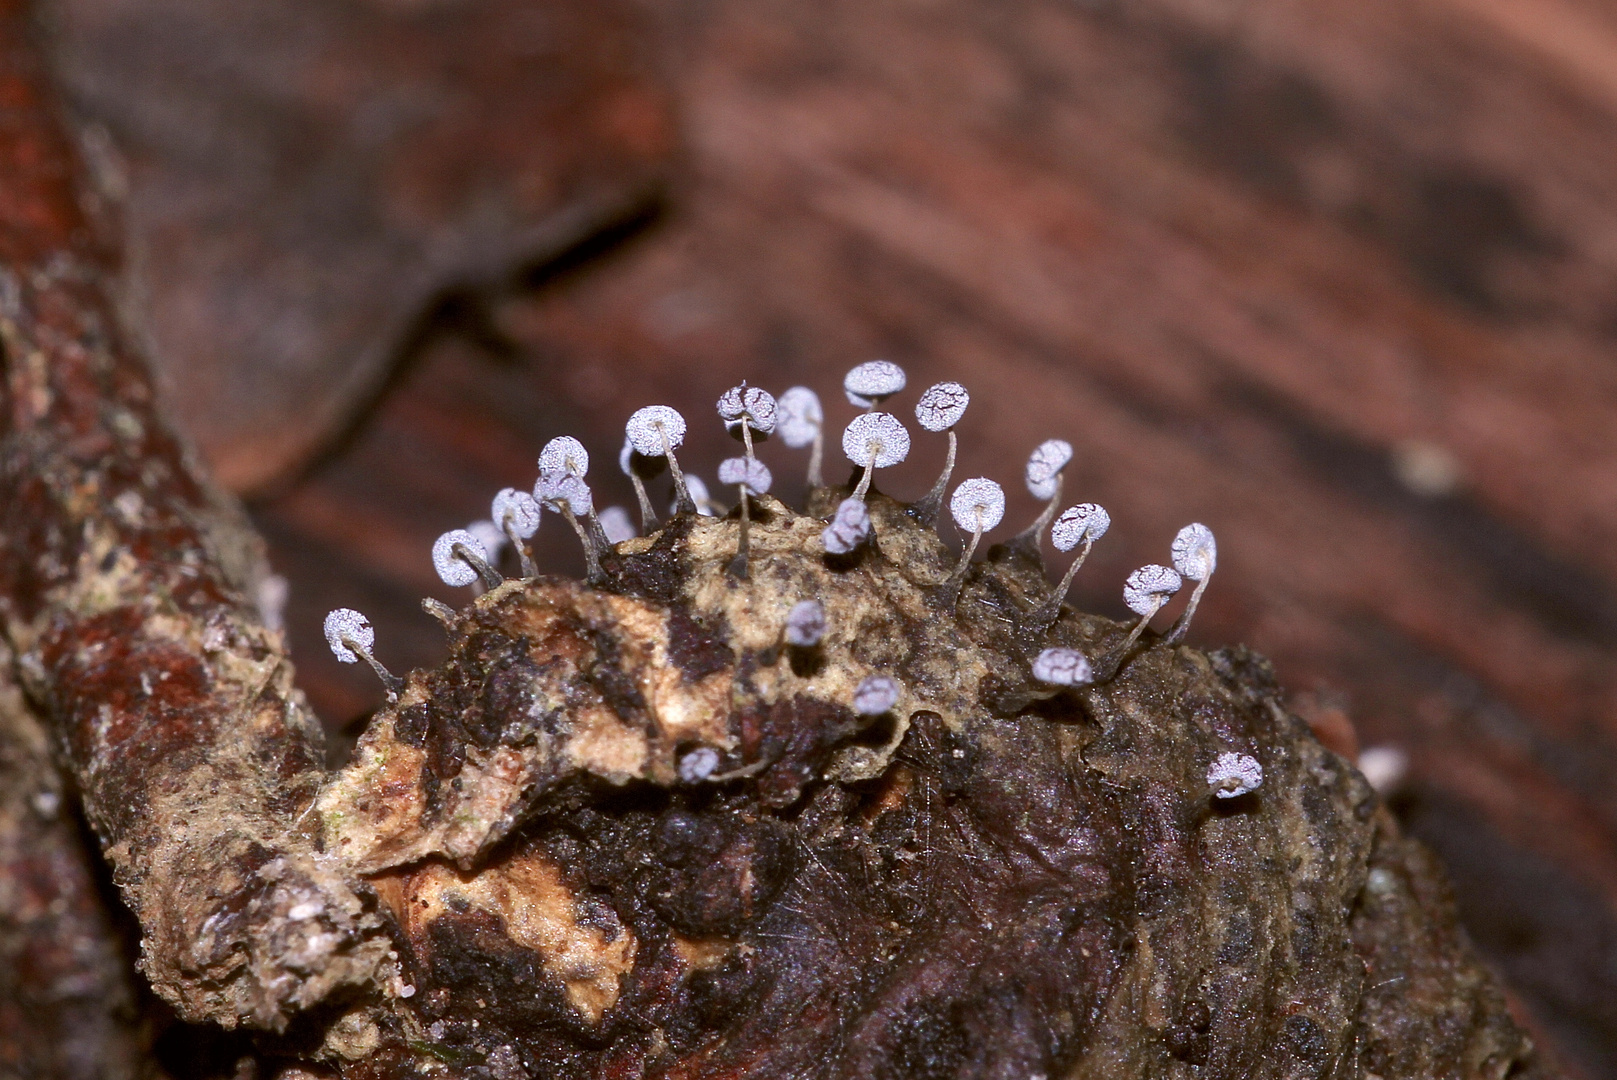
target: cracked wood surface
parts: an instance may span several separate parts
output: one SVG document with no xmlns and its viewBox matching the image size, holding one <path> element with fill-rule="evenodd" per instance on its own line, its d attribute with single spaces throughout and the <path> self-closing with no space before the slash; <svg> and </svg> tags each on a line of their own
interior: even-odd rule
<svg viewBox="0 0 1617 1080">
<path fill-rule="evenodd" d="M 113 260 L 80 205 L 76 159 L 42 90 L 24 4 L 0 7 L 0 177 L 0 347 L 4 354 L 4 429 L 0 445 L 0 577 L 5 631 L 24 687 L 49 721 L 124 901 L 142 925 L 140 967 L 155 989 L 186 1018 L 275 1028 L 337 988 L 386 985 L 388 943 L 374 915 L 298 824 L 322 775 L 321 730 L 293 683 L 281 638 L 263 628 L 251 599 L 263 570 L 259 543 L 234 505 L 205 481 L 155 409 L 148 375 L 119 332 L 105 293 Z"/>
</svg>

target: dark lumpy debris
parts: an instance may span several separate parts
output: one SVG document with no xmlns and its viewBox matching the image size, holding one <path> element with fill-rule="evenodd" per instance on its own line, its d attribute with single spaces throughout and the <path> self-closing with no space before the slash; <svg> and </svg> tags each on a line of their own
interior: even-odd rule
<svg viewBox="0 0 1617 1080">
<path fill-rule="evenodd" d="M 687 682 L 696 682 L 708 676 L 732 667 L 735 662 L 735 654 L 726 642 L 727 634 L 722 626 L 711 629 L 703 625 L 683 608 L 675 607 L 670 611 L 667 621 L 668 649 L 669 658 L 679 669 Z"/>
<path fill-rule="evenodd" d="M 1361 780 L 1283 711 L 1268 662 L 1242 648 L 1208 655 L 1161 646 L 1152 634 L 1112 682 L 1055 696 L 1031 694 L 1019 668 L 1038 649 L 1005 614 L 1045 588 L 1027 559 L 974 567 L 954 621 L 951 654 L 979 648 L 1000 689 L 947 716 L 918 710 L 885 771 L 868 781 L 827 780 L 831 754 L 859 739 L 864 726 L 844 704 L 802 695 L 764 702 L 751 689 L 773 656 L 732 653 L 725 625 L 681 606 L 683 523 L 638 556 L 611 557 L 612 588 L 663 602 L 670 659 L 688 681 L 731 669 L 736 689 L 724 770 L 761 762 L 748 776 L 706 784 L 578 784 L 549 791 L 494 860 L 537 850 L 566 873 L 579 925 L 634 937 L 635 957 L 599 1023 L 584 1017 L 532 952 L 515 947 L 486 911 L 451 912 L 430 945 L 415 1010 L 475 1069 L 506 1044 L 529 1075 L 582 1079 L 625 1075 L 949 1078 L 1064 1076 L 1086 1068 L 1086 1057 L 1263 1077 L 1350 1074 L 1377 1061 L 1431 1063 L 1399 1075 L 1437 1076 L 1481 1046 L 1497 1061 L 1531 1064 L 1528 1046 L 1440 906 L 1360 902 L 1372 851 L 1392 850 L 1394 827 Z M 508 739 L 526 701 L 512 689 L 545 659 L 489 633 L 466 649 L 466 668 L 446 670 L 428 715 L 400 712 L 412 738 Z M 1261 757 L 1266 781 L 1238 810 L 1217 806 L 1205 786 L 1207 764 L 1231 748 Z M 615 680 L 616 646 L 597 637 L 590 681 L 628 722 L 643 703 Z M 1089 649 L 1122 639 L 1117 625 L 1065 611 L 1048 638 Z M 1422 993 L 1368 1004 L 1370 988 L 1419 974 Z M 1406 853 L 1399 873 L 1431 883 L 1435 872 Z M 920 542 L 893 527 L 882 539 L 887 552 Z M 924 644 L 928 626 L 899 629 Z"/>
<path fill-rule="evenodd" d="M 699 936 L 734 934 L 761 915 L 795 868 L 794 845 L 789 826 L 771 818 L 747 818 L 734 813 L 695 813 L 680 811 L 665 815 L 656 829 L 656 861 L 661 865 L 654 903 L 658 912 L 678 931 Z"/>
</svg>

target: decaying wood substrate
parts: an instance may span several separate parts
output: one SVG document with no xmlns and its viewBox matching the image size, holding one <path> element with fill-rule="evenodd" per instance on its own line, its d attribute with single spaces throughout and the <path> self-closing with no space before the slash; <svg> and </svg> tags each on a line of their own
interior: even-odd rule
<svg viewBox="0 0 1617 1080">
<path fill-rule="evenodd" d="M 279 637 L 264 630 L 250 599 L 262 570 L 257 544 L 237 511 L 210 488 L 156 414 L 147 374 L 120 338 L 105 291 L 112 269 L 79 200 L 73 156 L 50 109 L 27 37 L 26 4 L 8 2 L 0 11 L 0 178 L 0 341 L 5 363 L 5 430 L 0 469 L 0 597 L 18 678 L 51 725 L 124 901 L 142 924 L 141 967 L 155 989 L 188 1018 L 275 1028 L 340 987 L 384 988 L 390 968 L 390 940 L 342 866 L 323 854 L 304 817 L 322 777 L 321 731 L 294 688 Z"/>
<path fill-rule="evenodd" d="M 7 766 L 13 774 L 41 758 L 35 710 L 49 728 L 72 790 L 95 832 L 121 898 L 139 921 L 141 974 L 188 1019 L 262 1030 L 266 1050 L 345 1077 L 870 1076 L 1478 1076 L 1543 1073 L 1454 924 L 1437 870 L 1398 831 L 1363 779 L 1283 709 L 1264 662 L 1238 649 L 1208 655 L 1150 637 L 1110 683 L 1060 691 L 1031 679 L 1030 660 L 1051 644 L 1107 655 L 1125 628 L 1068 610 L 1047 630 L 1023 618 L 1048 591 L 1042 565 L 1019 549 L 991 552 L 959 589 L 939 587 L 955 557 L 898 503 L 873 495 L 874 543 L 828 557 L 818 535 L 839 492 L 819 490 L 807 515 L 762 497 L 752 507 L 750 577 L 731 575 L 739 523 L 685 516 L 611 551 L 599 588 L 546 578 L 506 582 L 453 617 L 449 661 L 411 676 L 398 703 L 380 712 L 348 767 L 330 776 L 277 635 L 264 630 L 251 600 L 262 569 L 250 530 L 210 489 L 156 415 L 146 375 L 119 338 L 102 291 L 108 264 L 74 195 L 70 154 L 38 93 L 16 3 L 1 8 L 0 333 L 6 372 L 0 490 L 0 591 L 10 667 L 29 698 L 5 697 Z M 84 863 L 57 882 L 80 899 L 85 952 L 26 971 L 9 946 L 44 924 L 0 925 L 13 985 L 85 967 L 77 1001 L 110 1057 L 135 1041 L 118 1020 L 129 992 Z M 76 837 L 9 792 L 3 809 L 5 887 L 16 890 L 24 847 L 74 856 Z M 1262 787 L 1235 800 L 1215 800 L 1205 770 L 1230 750 L 1262 761 Z M 824 603 L 828 632 L 810 649 L 783 644 L 784 613 L 806 596 Z M 871 718 L 849 708 L 855 687 L 877 673 L 899 683 L 894 708 Z"/>
<path fill-rule="evenodd" d="M 602 591 L 555 579 L 511 581 L 469 604 L 451 628 L 452 658 L 438 670 L 414 673 L 396 706 L 383 710 L 318 803 L 328 842 L 374 883 L 397 924 L 411 996 L 373 1013 L 374 1049 L 345 1076 L 427 1076 L 442 1066 L 493 1076 L 1501 1076 L 1540 1067 L 1453 924 L 1437 870 L 1392 822 L 1363 778 L 1283 709 L 1265 662 L 1239 649 L 1210 654 L 1153 644 L 1107 685 L 1060 692 L 1031 678 L 1031 660 L 1051 644 L 1107 655 L 1126 628 L 1069 610 L 1046 632 L 1021 625 L 1048 588 L 1038 560 L 1002 547 L 971 572 L 957 604 L 939 587 L 955 556 L 891 499 L 872 499 L 877 548 L 829 560 L 819 543 L 823 522 L 765 497 L 754 501 L 750 579 L 730 575 L 739 522 L 685 517 L 615 550 Z M 1209 762 L 1234 750 L 1262 761 L 1263 786 L 1235 800 L 1217 800 L 1206 779 Z M 807 595 L 823 602 L 828 632 L 814 649 L 783 644 L 785 613 Z M 850 706 L 856 685 L 880 673 L 903 688 L 890 714 L 861 718 Z M 711 750 L 700 775 L 684 763 Z"/>
</svg>

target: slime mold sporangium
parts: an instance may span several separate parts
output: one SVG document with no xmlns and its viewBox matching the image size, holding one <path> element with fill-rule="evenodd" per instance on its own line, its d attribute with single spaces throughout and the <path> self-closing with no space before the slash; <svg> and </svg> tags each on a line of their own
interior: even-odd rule
<svg viewBox="0 0 1617 1080">
<path fill-rule="evenodd" d="M 505 578 L 467 530 L 445 532 L 432 556 L 445 582 L 484 590 L 458 610 L 431 606 L 449 634 L 449 659 L 404 680 L 315 803 L 324 849 L 370 886 L 395 931 L 402 989 L 356 1004 L 328 1033 L 323 1054 L 347 1077 L 788 1077 L 1503 1076 L 1530 1048 L 1453 927 L 1430 860 L 1400 833 L 1366 780 L 1284 709 L 1266 662 L 1242 648 L 1207 653 L 1179 644 L 1217 562 L 1212 530 L 1193 523 L 1120 587 L 1136 618 L 1126 625 L 1063 605 L 1072 577 L 1113 524 L 1102 506 L 1079 502 L 1056 516 L 1074 446 L 1052 438 L 1031 451 L 1025 483 L 1046 504 L 1032 527 L 978 554 L 1005 516 L 1005 489 L 987 477 L 958 483 L 937 531 L 969 394 L 953 381 L 925 389 L 914 414 L 924 431 L 949 433 L 940 480 L 912 506 L 878 491 L 874 477 L 912 452 L 909 429 L 879 404 L 905 389 L 904 372 L 885 360 L 855 368 L 844 386 L 853 408 L 840 443 L 852 468 L 846 485 L 820 483 L 825 410 L 807 387 L 775 395 L 742 382 L 721 395 L 716 411 L 743 451 L 716 466 L 735 507 L 722 507 L 675 461 L 687 421 L 668 405 L 634 412 L 620 464 L 635 484 L 643 536 L 620 508 L 596 518 L 582 445 L 560 438 L 545 449 L 532 499 L 510 488 L 495 501 L 494 524 L 518 551 L 522 576 Z M 586 582 L 536 572 L 520 545 L 550 512 L 564 516 L 586 549 Z M 341 611 L 329 635 L 340 659 L 370 658 L 374 635 L 358 613 Z M 773 477 L 809 448 L 807 505 L 796 509 L 773 495 Z M 1188 579 L 1196 591 L 1171 631 L 1150 628 Z M 1047 528 L 1056 551 L 1077 553 L 1053 586 L 1039 550 Z M 675 508 L 666 521 L 652 512 L 664 463 Z M 771 434 L 786 446 L 766 466 L 758 451 Z"/>
</svg>

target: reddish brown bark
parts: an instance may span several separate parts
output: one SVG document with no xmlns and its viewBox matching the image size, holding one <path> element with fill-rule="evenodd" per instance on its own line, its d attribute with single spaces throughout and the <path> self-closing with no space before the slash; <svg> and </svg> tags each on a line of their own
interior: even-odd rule
<svg viewBox="0 0 1617 1080">
<path fill-rule="evenodd" d="M 137 1075 L 145 1050 L 124 944 L 116 933 L 95 874 L 94 858 L 82 841 L 71 797 L 53 765 L 47 733 L 12 679 L 10 651 L 0 647 L 0 827 L 0 1074 L 39 1080 L 127 1080 Z"/>
<path fill-rule="evenodd" d="M 294 688 L 279 637 L 263 630 L 249 597 L 262 570 L 259 551 L 231 505 L 206 484 L 155 410 L 148 374 L 119 334 L 104 291 L 114 264 L 79 204 L 76 161 L 42 86 L 23 3 L 0 10 L 0 339 L 5 361 L 4 438 L 0 448 L 0 582 L 5 628 L 26 688 L 51 723 L 126 903 L 141 922 L 143 969 L 155 989 L 188 1018 L 280 1028 L 294 1009 L 314 1003 L 341 986 L 369 985 L 388 963 L 374 920 L 297 825 L 321 776 L 321 733 Z"/>
</svg>

